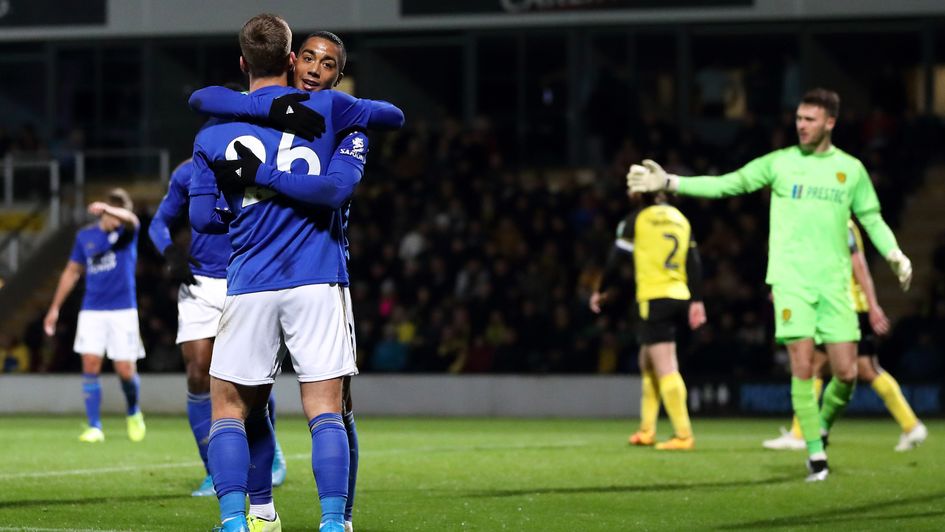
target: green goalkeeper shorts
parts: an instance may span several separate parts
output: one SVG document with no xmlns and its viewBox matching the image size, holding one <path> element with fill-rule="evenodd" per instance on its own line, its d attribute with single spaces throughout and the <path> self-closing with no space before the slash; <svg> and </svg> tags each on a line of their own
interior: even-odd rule
<svg viewBox="0 0 945 532">
<path fill-rule="evenodd" d="M 855 342 L 860 339 L 860 330 L 848 283 L 840 286 L 804 287 L 781 285 L 772 286 L 775 314 L 775 335 L 777 342 L 783 344 L 794 340 L 806 338 L 816 338 L 824 343 Z"/>
</svg>

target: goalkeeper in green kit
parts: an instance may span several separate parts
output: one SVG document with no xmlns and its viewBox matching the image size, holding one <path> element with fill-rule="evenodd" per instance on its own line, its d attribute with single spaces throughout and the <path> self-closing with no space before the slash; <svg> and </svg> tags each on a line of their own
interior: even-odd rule
<svg viewBox="0 0 945 532">
<path fill-rule="evenodd" d="M 886 258 L 904 290 L 908 289 L 912 273 L 911 263 L 899 248 L 893 233 L 881 217 L 879 202 L 867 172 L 859 160 L 832 145 L 831 136 L 839 111 L 839 96 L 833 91 L 815 88 L 804 95 L 795 115 L 799 144 L 755 159 L 737 171 L 717 177 L 680 177 L 668 174 L 653 160 L 631 166 L 627 179 L 630 192 L 672 191 L 682 195 L 717 198 L 749 193 L 766 186 L 771 187 L 769 254 L 766 281 L 772 288 L 775 312 L 776 340 L 788 347 L 792 371 L 791 402 L 809 452 L 807 481 L 824 481 L 829 473 L 825 448 L 827 432 L 851 398 L 857 374 L 856 349 L 860 334 L 849 287 L 851 271 L 847 224 L 852 211 L 880 253 Z M 826 345 L 833 377 L 825 389 L 820 412 L 814 395 L 812 367 L 815 338 Z"/>
</svg>

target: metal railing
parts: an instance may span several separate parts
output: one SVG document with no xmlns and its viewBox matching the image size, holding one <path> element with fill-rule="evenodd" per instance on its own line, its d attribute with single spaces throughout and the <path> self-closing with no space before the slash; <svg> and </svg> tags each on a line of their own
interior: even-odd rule
<svg viewBox="0 0 945 532">
<path fill-rule="evenodd" d="M 0 250 L 6 253 L 6 274 L 9 275 L 16 273 L 19 267 L 21 252 L 21 244 L 23 232 L 41 216 L 46 207 L 42 202 L 36 204 L 30 212 L 10 233 L 0 244 Z"/>
<path fill-rule="evenodd" d="M 100 161 L 157 159 L 157 172 L 162 183 L 169 181 L 170 163 L 168 150 L 159 148 L 139 148 L 135 149 L 97 149 L 72 152 L 72 159 L 38 159 L 31 157 L 24 158 L 9 154 L 2 159 L 3 198 L 2 207 L 9 210 L 25 207 L 24 202 L 29 201 L 30 211 L 25 220 L 12 229 L 0 244 L 0 254 L 6 254 L 7 273 L 14 273 L 24 258 L 22 242 L 24 238 L 23 233 L 46 211 L 46 222 L 36 238 L 40 238 L 60 228 L 64 219 L 73 224 L 80 223 L 86 218 L 85 190 L 89 180 L 88 164 L 90 160 Z M 62 185 L 63 163 L 73 172 L 66 172 L 67 178 L 72 177 L 73 193 L 71 213 L 64 211 Z M 48 177 L 48 197 L 37 199 L 37 184 L 35 170 L 45 170 Z M 25 185 L 31 190 L 31 197 L 21 197 L 16 189 Z M 24 181 L 24 175 L 33 181 Z M 47 192 L 41 189 L 40 195 Z"/>
<path fill-rule="evenodd" d="M 27 169 L 36 168 L 40 169 L 47 168 L 49 173 L 49 188 L 50 192 L 49 205 L 49 216 L 50 224 L 53 229 L 59 228 L 61 212 L 60 177 L 60 163 L 56 160 L 16 160 L 8 154 L 4 159 L 4 207 L 12 208 L 14 204 L 14 169 L 19 168 Z"/>
<path fill-rule="evenodd" d="M 138 148 L 136 149 L 99 149 L 79 151 L 74 152 L 75 172 L 75 179 L 76 183 L 74 209 L 73 218 L 79 221 L 84 215 L 85 211 L 84 190 L 86 182 L 87 163 L 89 160 L 128 159 L 136 158 L 141 159 L 152 157 L 158 158 L 158 174 L 162 184 L 166 184 L 169 180 L 170 170 L 170 157 L 168 149 L 158 148 Z"/>
</svg>

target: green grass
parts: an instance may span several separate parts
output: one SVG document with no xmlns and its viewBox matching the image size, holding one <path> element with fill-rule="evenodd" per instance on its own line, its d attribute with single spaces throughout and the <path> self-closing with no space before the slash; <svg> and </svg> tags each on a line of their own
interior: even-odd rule
<svg viewBox="0 0 945 532">
<path fill-rule="evenodd" d="M 763 451 L 759 441 L 777 434 L 778 420 L 695 420 L 698 451 L 670 454 L 625 445 L 634 422 L 603 420 L 487 420 L 363 418 L 358 420 L 362 457 L 354 521 L 357 532 L 408 530 L 441 531 L 600 531 L 709 529 L 738 530 L 818 528 L 856 530 L 873 529 L 943 530 L 945 519 L 945 421 L 928 423 L 931 436 L 924 446 L 910 453 L 894 453 L 899 430 L 891 420 L 842 420 L 832 435 L 830 457 L 834 471 L 826 483 L 804 484 L 804 453 Z M 126 440 L 122 418 L 105 419 L 106 444 L 79 445 L 80 417 L 0 417 L 0 530 L 209 530 L 218 520 L 216 500 L 188 496 L 203 476 L 185 417 L 150 417 L 148 439 L 137 445 Z M 278 435 L 289 459 L 288 483 L 274 492 L 285 530 L 316 530 L 319 513 L 309 459 L 310 439 L 303 419 L 282 417 Z M 664 435 L 669 423 L 661 421 Z"/>
</svg>

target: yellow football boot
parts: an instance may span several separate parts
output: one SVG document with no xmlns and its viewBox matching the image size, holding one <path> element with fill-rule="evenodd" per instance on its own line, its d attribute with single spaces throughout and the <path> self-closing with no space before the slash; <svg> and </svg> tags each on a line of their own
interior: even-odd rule
<svg viewBox="0 0 945 532">
<path fill-rule="evenodd" d="M 146 432 L 146 428 L 142 413 L 139 411 L 137 413 L 127 417 L 127 430 L 129 439 L 133 442 L 140 442 L 145 438 Z"/>
<path fill-rule="evenodd" d="M 684 438 L 679 438 L 674 436 L 674 437 L 664 442 L 656 444 L 655 449 L 658 450 L 694 450 L 694 437 Z"/>
<path fill-rule="evenodd" d="M 105 436 L 103 432 L 100 428 L 96 427 L 88 427 L 79 437 L 79 442 L 90 443 L 101 443 L 105 441 Z"/>
<path fill-rule="evenodd" d="M 654 445 L 655 441 L 655 432 L 638 431 L 630 436 L 628 442 L 630 445 L 641 446 L 650 446 Z"/>
</svg>

